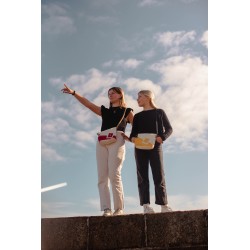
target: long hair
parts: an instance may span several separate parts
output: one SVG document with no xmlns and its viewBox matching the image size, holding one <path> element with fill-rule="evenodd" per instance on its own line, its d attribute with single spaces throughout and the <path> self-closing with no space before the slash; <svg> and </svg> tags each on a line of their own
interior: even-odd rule
<svg viewBox="0 0 250 250">
<path fill-rule="evenodd" d="M 152 108 L 157 109 L 157 107 L 154 102 L 154 100 L 155 96 L 153 92 L 149 90 L 142 90 L 137 94 L 142 94 L 147 97 L 148 97 L 150 101 L 149 103 Z"/>
<path fill-rule="evenodd" d="M 112 90 L 121 95 L 120 101 L 119 102 L 119 106 L 122 107 L 126 107 L 125 99 L 124 95 L 124 91 L 119 87 L 113 87 L 109 89 L 108 92 L 108 94 L 110 90 Z M 112 103 L 110 101 L 110 107 L 112 107 Z"/>
</svg>

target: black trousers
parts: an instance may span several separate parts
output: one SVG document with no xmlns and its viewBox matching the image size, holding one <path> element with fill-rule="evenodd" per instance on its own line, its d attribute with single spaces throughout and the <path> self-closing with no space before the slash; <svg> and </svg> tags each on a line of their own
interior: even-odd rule
<svg viewBox="0 0 250 250">
<path fill-rule="evenodd" d="M 155 190 L 155 204 L 162 205 L 168 205 L 167 198 L 164 169 L 163 163 L 163 159 L 162 144 L 156 143 L 154 149 L 150 150 L 135 149 L 135 157 L 137 169 L 137 175 L 138 185 L 140 200 L 140 205 L 150 203 L 149 179 L 149 165 L 150 163 Z"/>
</svg>

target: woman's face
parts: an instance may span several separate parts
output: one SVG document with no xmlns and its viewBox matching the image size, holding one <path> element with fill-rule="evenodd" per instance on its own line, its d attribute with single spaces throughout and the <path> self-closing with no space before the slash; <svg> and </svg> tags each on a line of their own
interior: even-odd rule
<svg viewBox="0 0 250 250">
<path fill-rule="evenodd" d="M 140 93 L 139 92 L 137 100 L 139 108 L 140 107 L 142 107 L 148 104 L 150 101 L 149 97 L 146 96 Z"/>
<path fill-rule="evenodd" d="M 119 94 L 113 90 L 110 90 L 108 93 L 108 97 L 111 103 L 113 103 L 117 102 L 121 99 L 122 95 L 120 94 Z"/>
</svg>

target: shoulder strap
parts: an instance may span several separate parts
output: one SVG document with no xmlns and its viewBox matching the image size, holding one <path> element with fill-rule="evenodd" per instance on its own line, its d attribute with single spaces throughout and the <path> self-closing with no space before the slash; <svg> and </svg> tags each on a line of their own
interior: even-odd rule
<svg viewBox="0 0 250 250">
<path fill-rule="evenodd" d="M 126 111 L 127 108 L 126 107 L 123 115 L 121 119 L 116 127 L 117 129 L 123 119 L 125 115 Z"/>
</svg>

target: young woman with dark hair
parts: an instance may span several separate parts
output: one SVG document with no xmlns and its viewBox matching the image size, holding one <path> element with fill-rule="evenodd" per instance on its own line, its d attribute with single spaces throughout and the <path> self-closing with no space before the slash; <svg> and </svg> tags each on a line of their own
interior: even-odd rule
<svg viewBox="0 0 250 250">
<path fill-rule="evenodd" d="M 97 139 L 96 146 L 96 153 L 98 176 L 98 186 L 100 198 L 101 211 L 104 211 L 103 216 L 118 215 L 122 215 L 124 208 L 124 198 L 121 174 L 122 165 L 125 158 L 125 141 L 123 135 L 125 131 L 127 123 L 133 123 L 133 113 L 131 108 L 127 108 L 125 102 L 124 93 L 122 89 L 118 87 L 113 87 L 108 90 L 108 96 L 110 104 L 110 107 L 106 108 L 105 106 L 97 106 L 74 90 L 70 89 L 65 83 L 62 92 L 64 93 L 73 95 L 78 101 L 97 115 L 102 117 L 101 131 L 103 131 L 116 126 L 121 121 L 117 129 L 117 141 L 108 145 L 101 145 Z M 111 206 L 110 191 L 109 182 L 111 183 L 114 206 L 114 213 L 112 213 Z M 124 114 L 124 118 L 122 118 Z"/>
</svg>

